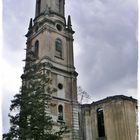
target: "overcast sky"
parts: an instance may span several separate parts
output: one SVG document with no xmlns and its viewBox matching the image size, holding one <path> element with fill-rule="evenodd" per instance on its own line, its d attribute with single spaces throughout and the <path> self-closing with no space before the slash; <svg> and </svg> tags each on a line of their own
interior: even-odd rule
<svg viewBox="0 0 140 140">
<path fill-rule="evenodd" d="M 137 0 L 66 0 L 66 15 L 71 15 L 73 28 L 75 32 L 74 37 L 74 42 L 75 64 L 76 69 L 79 74 L 78 79 L 78 85 L 82 86 L 83 89 L 88 92 L 94 101 L 104 98 L 108 96 L 116 95 L 121 94 L 129 96 L 137 97 L 137 60 L 138 56 L 137 47 L 137 11 L 138 9 Z M 15 93 L 18 93 L 21 83 L 20 77 L 23 71 L 24 64 L 25 63 L 21 61 L 25 58 L 25 47 L 26 39 L 24 35 L 27 33 L 28 26 L 30 17 L 34 18 L 35 0 L 3 0 L 3 34 L 4 32 L 3 41 L 4 45 L 3 49 L 2 58 L 2 72 L 1 78 L 3 82 L 2 85 L 3 101 L 3 106 L 2 110 L 3 114 L 3 121 L 4 131 L 7 131 L 8 125 L 8 121 L 7 116 L 9 111 L 10 101 Z"/>
</svg>

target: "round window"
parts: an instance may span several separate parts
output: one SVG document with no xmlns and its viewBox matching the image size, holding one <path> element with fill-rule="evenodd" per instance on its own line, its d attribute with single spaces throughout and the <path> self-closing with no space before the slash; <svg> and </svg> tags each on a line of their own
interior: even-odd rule
<svg viewBox="0 0 140 140">
<path fill-rule="evenodd" d="M 62 31 L 62 26 L 59 24 L 57 24 L 56 27 L 58 31 Z"/>
<path fill-rule="evenodd" d="M 59 89 L 63 89 L 63 85 L 60 83 L 59 82 L 58 87 Z"/>
</svg>

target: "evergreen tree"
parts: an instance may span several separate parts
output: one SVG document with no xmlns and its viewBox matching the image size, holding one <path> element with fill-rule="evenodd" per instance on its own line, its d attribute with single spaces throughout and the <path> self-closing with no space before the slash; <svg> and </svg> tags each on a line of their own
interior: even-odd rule
<svg viewBox="0 0 140 140">
<path fill-rule="evenodd" d="M 31 50 L 28 50 L 27 53 L 25 70 L 23 75 L 21 76 L 23 81 L 20 93 L 15 95 L 13 100 L 10 102 L 12 102 L 10 108 L 11 113 L 9 114 L 11 127 L 10 128 L 9 132 L 7 134 L 3 134 L 3 139 L 6 140 L 57 140 L 61 139 L 62 134 L 67 132 L 67 128 L 64 123 L 59 125 L 61 126 L 57 126 L 57 130 L 58 131 L 54 130 L 54 123 L 51 116 L 50 115 L 50 109 L 52 97 L 52 93 L 57 91 L 56 90 L 52 85 L 52 81 L 49 75 L 50 71 L 46 69 L 45 68 L 46 63 L 37 63 L 36 58 L 34 54 Z"/>
</svg>

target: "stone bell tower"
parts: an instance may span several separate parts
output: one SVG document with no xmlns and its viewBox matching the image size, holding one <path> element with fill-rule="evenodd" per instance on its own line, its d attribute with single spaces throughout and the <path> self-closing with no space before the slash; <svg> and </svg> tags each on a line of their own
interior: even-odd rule
<svg viewBox="0 0 140 140">
<path fill-rule="evenodd" d="M 53 99 L 53 105 L 51 108 L 51 114 L 53 118 L 54 122 L 58 122 L 62 121 L 69 127 L 70 132 L 64 136 L 64 140 L 79 140 L 79 128 L 78 113 L 77 90 L 77 74 L 75 70 L 74 64 L 73 49 L 73 37 L 74 31 L 72 30 L 71 19 L 69 15 L 66 23 L 65 16 L 65 0 L 36 0 L 35 17 L 32 21 L 32 18 L 29 25 L 28 32 L 26 35 L 27 39 L 27 51 L 29 48 L 33 50 L 36 56 L 38 62 L 43 63 L 45 62 L 45 69 L 49 71 L 53 86 L 57 88 L 57 91 L 52 95 Z"/>
</svg>

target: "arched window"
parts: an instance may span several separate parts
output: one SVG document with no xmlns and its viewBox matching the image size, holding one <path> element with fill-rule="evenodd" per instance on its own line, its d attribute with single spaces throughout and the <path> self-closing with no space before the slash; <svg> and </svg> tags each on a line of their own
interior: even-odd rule
<svg viewBox="0 0 140 140">
<path fill-rule="evenodd" d="M 41 7 L 41 0 L 37 0 L 37 10 L 36 8 L 37 12 L 37 17 L 40 13 Z"/>
<path fill-rule="evenodd" d="M 105 137 L 105 133 L 104 122 L 104 118 L 103 109 L 102 108 L 98 108 L 97 111 L 97 122 L 98 132 L 98 136 L 101 137 Z"/>
<path fill-rule="evenodd" d="M 55 43 L 56 55 L 56 56 L 61 57 L 62 57 L 62 43 L 61 39 L 56 39 Z"/>
<path fill-rule="evenodd" d="M 63 107 L 64 106 L 60 105 L 58 107 L 58 121 L 63 121 Z"/>
<path fill-rule="evenodd" d="M 34 52 L 36 58 L 38 58 L 39 50 L 39 43 L 38 39 L 35 43 L 35 47 Z"/>
</svg>

